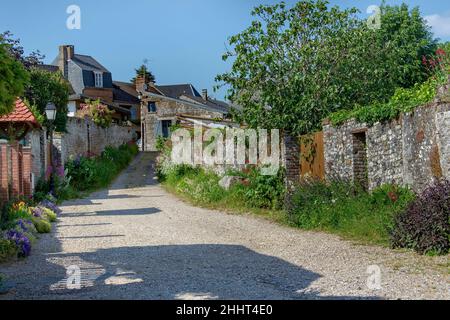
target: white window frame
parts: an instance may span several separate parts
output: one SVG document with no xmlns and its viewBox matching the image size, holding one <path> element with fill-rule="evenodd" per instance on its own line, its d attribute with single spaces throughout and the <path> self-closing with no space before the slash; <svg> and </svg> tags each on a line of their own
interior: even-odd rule
<svg viewBox="0 0 450 320">
<path fill-rule="evenodd" d="M 95 87 L 100 88 L 104 87 L 103 86 L 103 73 L 99 72 L 94 72 L 94 75 Z"/>
</svg>

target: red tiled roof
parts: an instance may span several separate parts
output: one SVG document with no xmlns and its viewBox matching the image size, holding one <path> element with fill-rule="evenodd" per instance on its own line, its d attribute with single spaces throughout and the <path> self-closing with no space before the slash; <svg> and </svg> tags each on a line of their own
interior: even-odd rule
<svg viewBox="0 0 450 320">
<path fill-rule="evenodd" d="M 14 111 L 7 115 L 1 116 L 0 117 L 0 122 L 21 122 L 30 123 L 35 125 L 39 125 L 39 124 L 32 112 L 30 110 L 26 105 L 21 99 L 17 99 L 15 103 L 15 107 Z"/>
</svg>

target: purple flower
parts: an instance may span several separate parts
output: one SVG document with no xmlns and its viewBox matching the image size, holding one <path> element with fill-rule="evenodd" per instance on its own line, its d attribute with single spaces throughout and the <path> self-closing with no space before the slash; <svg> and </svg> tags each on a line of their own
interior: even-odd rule
<svg viewBox="0 0 450 320">
<path fill-rule="evenodd" d="M 55 204 L 52 202 L 48 200 L 45 200 L 41 202 L 40 205 L 41 206 L 51 210 L 57 214 L 57 215 L 61 214 L 62 210 Z"/>
<path fill-rule="evenodd" d="M 43 214 L 43 212 L 42 208 L 38 207 L 36 207 L 32 209 L 32 213 L 34 217 L 41 218 Z"/>
<path fill-rule="evenodd" d="M 29 239 L 23 234 L 15 230 L 9 230 L 6 234 L 6 239 L 14 242 L 19 249 L 19 256 L 22 257 L 26 257 L 30 255 L 31 249 L 31 244 Z"/>
</svg>

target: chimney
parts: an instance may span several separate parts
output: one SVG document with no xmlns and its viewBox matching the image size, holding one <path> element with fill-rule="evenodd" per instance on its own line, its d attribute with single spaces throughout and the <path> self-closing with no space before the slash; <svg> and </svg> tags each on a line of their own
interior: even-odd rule
<svg viewBox="0 0 450 320">
<path fill-rule="evenodd" d="M 59 55 L 58 66 L 65 78 L 68 78 L 68 60 L 72 60 L 75 54 L 74 47 L 73 45 L 63 45 L 59 47 Z"/>
<path fill-rule="evenodd" d="M 208 99 L 208 93 L 207 89 L 203 89 L 202 92 L 202 96 L 203 100 L 207 101 Z"/>
<path fill-rule="evenodd" d="M 136 78 L 135 83 L 135 87 L 137 92 L 142 93 L 143 93 L 147 90 L 147 86 L 145 77 L 143 76 L 138 75 Z"/>
</svg>

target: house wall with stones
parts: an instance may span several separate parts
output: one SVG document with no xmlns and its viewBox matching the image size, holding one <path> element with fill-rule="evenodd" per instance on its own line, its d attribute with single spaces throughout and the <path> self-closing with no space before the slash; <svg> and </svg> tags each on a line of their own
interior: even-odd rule
<svg viewBox="0 0 450 320">
<path fill-rule="evenodd" d="M 414 190 L 419 191 L 426 187 L 435 178 L 446 177 L 450 179 L 450 103 L 433 103 L 429 105 L 417 108 L 414 112 L 402 114 L 398 119 L 383 123 L 377 123 L 371 126 L 351 120 L 340 126 L 336 127 L 328 123 L 324 124 L 324 140 L 325 168 L 327 178 L 337 177 L 361 183 L 371 190 L 384 184 L 391 183 L 411 186 Z"/>
<path fill-rule="evenodd" d="M 142 114 L 143 132 L 143 145 L 145 151 L 156 151 L 156 142 L 158 137 L 162 135 L 161 120 L 171 120 L 173 125 L 177 114 L 186 114 L 193 116 L 211 118 L 222 118 L 224 113 L 210 111 L 205 109 L 200 106 L 196 107 L 186 103 L 165 99 L 152 98 L 143 101 Z M 156 112 L 149 112 L 147 106 L 149 102 L 156 102 Z"/>
</svg>

